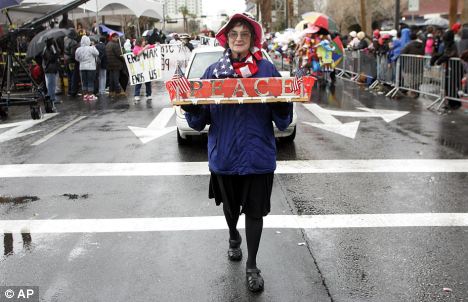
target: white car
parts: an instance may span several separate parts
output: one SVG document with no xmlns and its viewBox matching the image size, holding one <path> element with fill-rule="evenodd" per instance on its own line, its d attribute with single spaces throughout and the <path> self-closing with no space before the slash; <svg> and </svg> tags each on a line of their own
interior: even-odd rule
<svg viewBox="0 0 468 302">
<path fill-rule="evenodd" d="M 219 46 L 214 47 L 206 46 L 200 46 L 192 51 L 191 57 L 185 71 L 185 76 L 189 79 L 199 79 L 203 74 L 207 67 L 221 58 L 225 49 Z M 179 144 L 185 144 L 189 142 L 192 136 L 202 135 L 208 133 L 209 125 L 206 126 L 205 129 L 200 132 L 190 128 L 185 118 L 184 112 L 180 106 L 174 106 L 176 114 L 177 140 Z M 292 122 L 284 132 L 277 129 L 276 125 L 274 125 L 274 133 L 276 138 L 281 141 L 292 142 L 296 135 L 296 128 L 297 116 L 295 107 L 297 103 L 293 103 L 293 118 Z M 269 55 L 263 50 L 262 51 L 263 57 L 273 63 Z M 286 72 L 280 72 L 283 77 L 289 76 L 289 72 L 285 71 Z"/>
</svg>

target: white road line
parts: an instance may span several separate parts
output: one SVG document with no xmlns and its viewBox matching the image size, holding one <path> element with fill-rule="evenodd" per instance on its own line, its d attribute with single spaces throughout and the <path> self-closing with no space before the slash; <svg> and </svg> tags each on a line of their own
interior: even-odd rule
<svg viewBox="0 0 468 302">
<path fill-rule="evenodd" d="M 89 163 L 67 164 L 34 164 L 0 165 L 0 178 L 37 177 L 72 177 L 123 176 L 166 176 L 189 175 L 209 175 L 208 162 L 160 162 L 158 163 Z M 340 173 L 468 173 L 468 159 L 382 159 L 380 160 L 312 160 L 278 161 L 276 173 L 281 174 Z"/>
<path fill-rule="evenodd" d="M 0 220 L 0 233 L 100 233 L 133 232 L 176 231 L 223 230 L 227 228 L 224 216 L 207 216 L 203 217 L 181 217 L 147 218 L 101 219 L 69 219 L 47 220 Z M 279 229 L 283 228 L 302 229 L 343 228 L 412 227 L 468 227 L 468 213 L 403 213 L 401 214 L 364 214 L 342 215 L 309 215 L 305 216 L 287 215 L 270 215 L 264 218 L 264 228 Z M 239 228 L 244 228 L 243 218 L 239 222 Z"/>
<path fill-rule="evenodd" d="M 75 124 L 81 120 L 87 117 L 88 116 L 82 116 L 73 120 L 59 128 L 52 132 L 35 142 L 30 145 L 35 146 L 45 142 L 54 136 L 68 128 Z"/>
</svg>

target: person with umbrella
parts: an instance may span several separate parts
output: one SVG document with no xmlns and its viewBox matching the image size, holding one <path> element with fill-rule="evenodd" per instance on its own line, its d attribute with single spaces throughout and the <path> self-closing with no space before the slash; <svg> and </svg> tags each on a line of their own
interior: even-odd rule
<svg viewBox="0 0 468 302">
<path fill-rule="evenodd" d="M 47 38 L 45 47 L 42 53 L 42 65 L 45 75 L 46 84 L 47 90 L 47 94 L 51 102 L 53 111 L 56 111 L 55 103 L 56 101 L 55 91 L 56 87 L 56 75 L 59 69 L 59 52 L 54 42 L 54 38 Z"/>
</svg>

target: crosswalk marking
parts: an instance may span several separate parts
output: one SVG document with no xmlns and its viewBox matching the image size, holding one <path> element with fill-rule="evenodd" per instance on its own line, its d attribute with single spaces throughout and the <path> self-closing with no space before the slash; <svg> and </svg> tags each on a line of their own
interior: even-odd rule
<svg viewBox="0 0 468 302">
<path fill-rule="evenodd" d="M 0 220 L 0 232 L 5 233 L 100 233 L 133 232 L 178 231 L 221 230 L 227 229 L 224 216 L 206 216 L 204 217 L 180 217 L 146 218 L 98 219 L 63 219 L 41 220 Z M 292 215 L 269 215 L 264 218 L 264 228 L 276 229 L 291 228 L 289 229 L 354 228 L 405 227 L 468 227 L 468 213 L 401 213 L 399 214 L 363 214 L 341 215 L 306 215 L 302 216 Z M 244 228 L 243 219 L 240 218 L 238 228 Z"/>
<path fill-rule="evenodd" d="M 68 176 L 85 177 L 112 176 L 166 176 L 189 175 L 209 175 L 208 162 L 154 162 L 152 163 L 87 163 L 65 164 L 32 164 L 0 165 L 0 178 L 37 177 L 64 177 Z M 379 159 L 377 160 L 308 160 L 278 161 L 276 173 L 281 174 L 339 173 L 462 173 L 468 173 L 468 159 Z"/>
</svg>

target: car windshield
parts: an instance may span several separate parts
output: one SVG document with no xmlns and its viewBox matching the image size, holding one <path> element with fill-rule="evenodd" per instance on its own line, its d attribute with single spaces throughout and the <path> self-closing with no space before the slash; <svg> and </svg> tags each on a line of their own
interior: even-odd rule
<svg viewBox="0 0 468 302">
<path fill-rule="evenodd" d="M 215 62 L 220 59 L 223 53 L 221 51 L 217 51 L 215 52 L 211 52 L 197 53 L 194 57 L 187 77 L 188 79 L 201 78 L 205 71 L 209 66 Z"/>
</svg>

